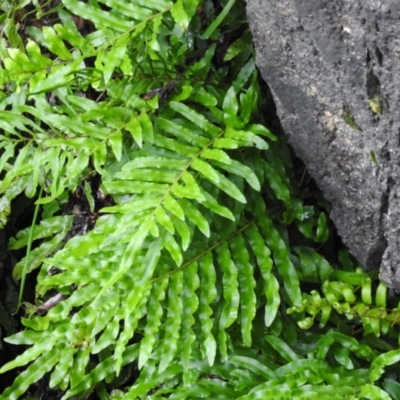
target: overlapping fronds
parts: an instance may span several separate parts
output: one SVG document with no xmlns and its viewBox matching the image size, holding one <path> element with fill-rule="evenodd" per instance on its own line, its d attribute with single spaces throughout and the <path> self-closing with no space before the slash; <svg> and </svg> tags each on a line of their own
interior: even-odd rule
<svg viewBox="0 0 400 400">
<path fill-rule="evenodd" d="M 301 313 L 305 311 L 310 316 L 298 322 L 300 327 L 304 329 L 310 328 L 313 324 L 315 319 L 319 320 L 321 328 L 325 325 L 328 321 L 333 310 L 344 315 L 350 320 L 356 318 L 360 318 L 365 330 L 365 334 L 372 333 L 379 337 L 381 333 L 387 334 L 391 326 L 400 323 L 398 309 L 391 310 L 387 308 L 387 287 L 381 282 L 373 291 L 372 283 L 372 279 L 359 269 L 354 272 L 338 270 L 331 275 L 330 280 L 326 280 L 321 287 L 323 296 L 318 291 L 314 290 L 309 294 L 303 293 L 303 299 L 301 307 L 293 307 L 288 310 L 291 313 Z"/>
<path fill-rule="evenodd" d="M 388 347 L 380 357 L 371 345 L 362 344 L 343 331 L 335 331 L 329 323 L 324 334 L 302 332 L 297 325 L 309 328 L 316 317 L 326 326 L 333 309 L 348 316 L 352 310 L 347 292 L 336 286 L 347 281 L 308 244 L 327 240 L 329 233 L 325 214 L 299 199 L 292 180 L 287 149 L 263 124 L 259 114 L 261 94 L 248 32 L 245 28 L 224 51 L 221 47 L 221 24 L 231 30 L 243 27 L 243 7 L 231 1 L 221 3 L 222 17 L 214 16 L 213 2 L 152 0 L 131 2 L 108 0 L 93 2 L 63 0 L 61 6 L 48 11 L 58 21 L 54 25 L 31 26 L 19 37 L 15 23 L 3 18 L 0 75 L 0 173 L 0 222 L 6 225 L 12 200 L 22 193 L 43 207 L 39 224 L 23 230 L 9 243 L 9 250 L 23 249 L 29 241 L 36 241 L 33 250 L 14 269 L 15 280 L 20 280 L 26 260 L 30 271 L 39 267 L 37 298 L 51 299 L 22 321 L 26 329 L 7 339 L 11 343 L 31 346 L 21 355 L 0 369 L 1 374 L 16 367 L 26 367 L 1 398 L 17 398 L 47 373 L 50 377 L 50 386 L 66 391 L 63 400 L 94 391 L 102 398 L 108 398 L 108 385 L 123 386 L 123 378 L 136 370 L 138 377 L 133 384 L 112 394 L 122 399 L 174 398 L 276 399 L 297 398 L 390 398 L 375 382 L 387 366 L 397 361 L 398 351 Z M 380 308 L 358 310 L 363 323 L 375 334 L 388 329 L 371 321 Z M 76 210 L 64 212 L 77 188 L 89 206 L 84 217 Z M 349 272 L 348 279 L 362 279 L 362 297 L 366 305 L 371 295 L 366 274 Z M 324 282 L 323 294 L 301 292 L 300 282 Z M 28 3 L 4 11 L 9 16 L 23 13 Z M 376 306 L 384 307 L 384 288 L 379 286 Z M 76 230 L 79 217 L 95 228 Z M 298 239 L 291 238 L 287 227 L 295 225 Z M 95 178 L 99 183 L 95 190 L 88 184 Z M 90 21 L 85 34 L 79 24 Z M 40 187 L 45 195 L 36 198 Z"/>
</svg>

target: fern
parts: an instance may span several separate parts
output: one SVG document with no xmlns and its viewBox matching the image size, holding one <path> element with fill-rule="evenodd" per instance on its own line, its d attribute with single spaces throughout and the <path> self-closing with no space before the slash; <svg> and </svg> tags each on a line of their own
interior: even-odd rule
<svg viewBox="0 0 400 400">
<path fill-rule="evenodd" d="M 95 390 L 101 398 L 108 398 L 108 391 L 133 365 L 139 375 L 134 384 L 117 393 L 120 399 L 162 398 L 180 399 L 201 397 L 253 399 L 308 398 L 389 398 L 387 392 L 374 383 L 383 375 L 385 367 L 398 361 L 398 350 L 391 348 L 379 355 L 374 345 L 358 341 L 345 329 L 333 329 L 331 321 L 357 312 L 368 333 L 395 333 L 396 313 L 384 323 L 376 325 L 385 299 L 384 287 L 378 286 L 377 308 L 352 306 L 354 285 L 361 285 L 363 304 L 371 304 L 371 286 L 366 273 L 337 271 L 310 246 L 328 239 L 326 215 L 318 208 L 303 204 L 292 178 L 288 152 L 283 141 L 266 129 L 260 116 L 261 92 L 252 50 L 247 47 L 248 29 L 229 46 L 223 65 L 217 39 L 222 29 L 236 29 L 244 24 L 243 6 L 224 1 L 220 16 L 205 13 L 199 0 L 177 1 L 154 0 L 130 2 L 62 0 L 63 7 L 47 11 L 60 21 L 52 26 L 26 27 L 26 37 L 19 37 L 9 13 L 25 12 L 21 5 L 4 11 L 0 72 L 1 183 L 0 222 L 7 224 L 12 200 L 23 193 L 41 206 L 41 220 L 35 227 L 20 231 L 9 243 L 9 250 L 24 248 L 34 239 L 36 246 L 14 269 L 15 280 L 21 279 L 25 261 L 32 270 L 38 268 L 37 298 L 46 301 L 55 290 L 62 300 L 44 314 L 29 315 L 21 321 L 26 329 L 6 339 L 10 343 L 31 347 L 0 369 L 0 374 L 18 367 L 26 367 L 1 398 L 17 398 L 46 374 L 50 374 L 50 387 L 60 387 L 66 400 Z M 96 223 L 94 229 L 79 235 L 71 234 L 77 216 L 63 214 L 71 194 L 81 187 Z M 91 21 L 95 28 L 86 37 L 77 29 L 72 14 Z M 322 292 L 301 290 L 301 282 L 323 283 Z M 296 225 L 301 245 L 293 246 L 289 228 Z M 311 328 L 316 317 L 326 329 L 322 334 Z M 99 194 L 91 191 L 89 180 L 100 179 Z M 109 205 L 96 206 L 97 197 L 113 198 Z M 347 279 L 358 279 L 344 288 Z M 44 196 L 35 199 L 40 187 Z M 307 334 L 297 327 L 310 329 Z"/>
</svg>

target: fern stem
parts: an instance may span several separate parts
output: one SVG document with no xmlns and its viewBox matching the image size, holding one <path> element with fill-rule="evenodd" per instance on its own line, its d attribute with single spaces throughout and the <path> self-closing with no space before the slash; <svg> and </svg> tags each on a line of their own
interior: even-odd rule
<svg viewBox="0 0 400 400">
<path fill-rule="evenodd" d="M 206 254 L 211 252 L 218 247 L 223 243 L 228 242 L 241 233 L 247 229 L 255 221 L 251 220 L 246 224 L 226 238 L 221 240 L 209 247 L 189 261 L 188 261 L 179 267 L 165 273 L 159 276 L 152 279 L 151 281 L 152 283 L 160 279 L 162 279 L 175 273 L 187 267 L 193 263 L 199 260 Z"/>
<path fill-rule="evenodd" d="M 227 15 L 234 4 L 236 0 L 229 0 L 221 12 L 218 16 L 210 25 L 206 30 L 200 37 L 202 39 L 209 39 L 212 34 L 218 27 L 222 22 Z"/>
<path fill-rule="evenodd" d="M 18 311 L 21 305 L 25 284 L 28 267 L 29 258 L 33 239 L 33 233 L 37 218 L 40 206 L 40 204 L 36 203 L 34 214 L 29 235 L 26 254 L 22 273 L 21 280 L 20 290 L 19 295 L 18 304 L 16 312 Z M 40 200 L 42 196 L 43 189 L 41 186 L 38 198 L 38 200 Z"/>
</svg>

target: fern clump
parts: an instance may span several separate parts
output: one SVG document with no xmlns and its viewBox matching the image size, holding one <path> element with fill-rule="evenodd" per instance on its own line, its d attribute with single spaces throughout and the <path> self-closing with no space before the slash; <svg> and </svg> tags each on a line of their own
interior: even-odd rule
<svg viewBox="0 0 400 400">
<path fill-rule="evenodd" d="M 384 367 L 397 361 L 399 353 L 390 343 L 380 352 L 379 334 L 396 337 L 397 310 L 384 314 L 386 291 L 382 285 L 377 288 L 376 308 L 363 306 L 371 303 L 372 280 L 353 265 L 347 273 L 334 269 L 316 249 L 316 243 L 324 243 L 329 235 L 326 216 L 319 206 L 306 205 L 294 180 L 289 152 L 283 139 L 266 128 L 260 110 L 263 100 L 243 4 L 234 1 L 156 0 L 141 2 L 63 0 L 57 8 L 35 7 L 36 18 L 50 15 L 55 22 L 29 26 L 28 2 L 3 5 L 0 76 L 0 172 L 0 222 L 7 224 L 13 199 L 22 194 L 35 200 L 39 220 L 9 240 L 9 250 L 31 249 L 13 268 L 16 281 L 37 268 L 36 306 L 21 322 L 26 329 L 6 339 L 8 343 L 30 346 L 21 355 L 0 368 L 0 373 L 23 367 L 23 371 L 3 393 L 2 398 L 17 398 L 47 374 L 50 388 L 59 387 L 64 393 L 63 399 L 80 398 L 93 391 L 103 399 L 191 398 L 258 399 L 275 398 L 387 398 L 398 390 L 397 373 L 389 374 L 383 384 L 376 383 L 385 372 Z M 358 318 L 373 339 L 353 338 L 354 329 L 350 322 Z M 16 15 L 28 22 L 20 34 L 21 24 L 14 20 Z M 79 22 L 91 21 L 84 35 Z M 361 286 L 361 300 L 353 294 Z"/>
</svg>

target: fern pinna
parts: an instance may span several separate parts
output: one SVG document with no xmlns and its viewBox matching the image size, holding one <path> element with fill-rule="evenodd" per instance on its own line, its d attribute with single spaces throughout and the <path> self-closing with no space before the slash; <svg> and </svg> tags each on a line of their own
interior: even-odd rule
<svg viewBox="0 0 400 400">
<path fill-rule="evenodd" d="M 1 368 L 0 373 L 19 367 L 26 367 L 0 398 L 18 398 L 47 373 L 50 377 L 49 385 L 65 391 L 63 398 L 80 398 L 94 390 L 100 398 L 141 399 L 168 397 L 172 399 L 199 398 L 251 399 L 282 398 L 344 398 L 348 396 L 386 396 L 386 392 L 370 383 L 369 371 L 361 366 L 378 358 L 368 345 L 356 346 L 345 333 L 303 334 L 296 324 L 310 328 L 319 314 L 304 302 L 308 295 L 301 293 L 299 277 L 313 276 L 322 283 L 334 272 L 328 262 L 312 248 L 300 247 L 294 252 L 285 226 L 296 225 L 305 243 L 326 241 L 328 233 L 325 215 L 297 198 L 291 177 L 290 157 L 284 142 L 264 127 L 259 111 L 262 98 L 243 6 L 235 1 L 160 0 L 132 1 L 107 0 L 93 1 L 63 0 L 59 8 L 39 11 L 53 16 L 57 23 L 51 26 L 27 26 L 24 37 L 18 36 L 15 21 L 8 18 L 2 33 L 0 76 L 1 155 L 0 220 L 6 225 L 12 200 L 22 193 L 32 199 L 42 187 L 43 193 L 35 202 L 42 207 L 39 224 L 21 231 L 9 244 L 9 250 L 21 249 L 34 240 L 35 246 L 14 268 L 14 278 L 20 280 L 26 264 L 29 272 L 39 267 L 37 297 L 44 300 L 57 293 L 60 301 L 27 316 L 22 322 L 26 329 L 7 339 L 9 343 L 31 346 L 21 355 Z M 111 203 L 97 210 L 94 230 L 71 236 L 74 216 L 62 212 L 70 193 L 81 187 L 94 216 L 96 199 L 88 183 L 94 176 L 101 181 L 97 196 L 113 198 Z M 86 36 L 79 31 L 72 15 L 91 21 L 94 26 Z M 397 354 L 390 353 L 373 368 L 377 380 L 382 366 L 395 362 Z M 342 355 L 333 367 L 325 358 L 334 345 Z M 238 32 L 227 49 L 221 48 L 221 35 Z M 4 12 L 23 13 L 29 1 Z M 122 392 L 126 378 L 136 374 L 137 379 Z M 349 357 L 359 358 L 354 369 L 348 368 Z"/>
</svg>

